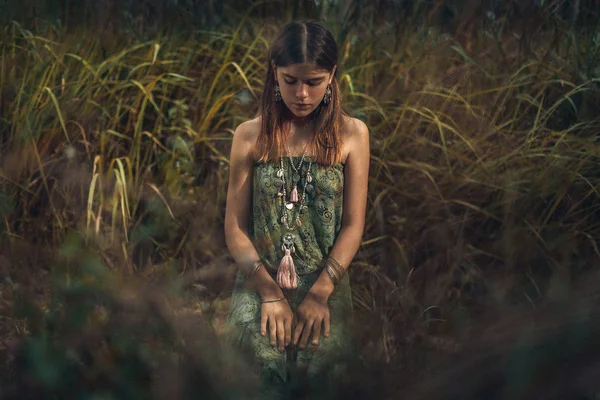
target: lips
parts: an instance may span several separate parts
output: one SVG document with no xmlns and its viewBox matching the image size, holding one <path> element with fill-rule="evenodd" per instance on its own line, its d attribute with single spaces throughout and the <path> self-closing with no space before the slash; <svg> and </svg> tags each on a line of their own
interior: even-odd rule
<svg viewBox="0 0 600 400">
<path fill-rule="evenodd" d="M 299 108 L 306 108 L 310 106 L 310 104 L 302 103 L 295 103 L 294 105 Z"/>
</svg>

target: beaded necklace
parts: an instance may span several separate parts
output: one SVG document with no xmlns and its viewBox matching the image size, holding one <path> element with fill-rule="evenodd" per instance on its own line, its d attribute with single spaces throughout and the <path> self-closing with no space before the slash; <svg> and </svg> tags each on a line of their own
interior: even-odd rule
<svg viewBox="0 0 600 400">
<path fill-rule="evenodd" d="M 301 214 L 305 213 L 307 209 L 305 203 L 307 191 L 312 192 L 313 188 L 311 183 L 312 181 L 312 176 L 310 170 L 313 161 L 309 161 L 308 167 L 305 174 L 304 185 L 301 196 L 298 199 L 297 186 L 300 179 L 300 174 L 306 153 L 306 152 L 301 158 L 297 169 L 294 165 L 291 156 L 288 156 L 289 161 L 295 173 L 292 178 L 293 184 L 293 188 L 288 202 L 287 198 L 286 183 L 284 169 L 283 156 L 280 160 L 280 168 L 277 172 L 277 176 L 281 179 L 281 188 L 278 195 L 281 199 L 282 209 L 282 214 L 281 221 L 289 231 L 294 230 L 294 225 L 299 227 L 303 224 L 300 218 Z M 296 203 L 299 203 L 295 218 L 292 218 L 287 212 L 293 210 Z M 289 225 L 290 219 L 292 220 L 292 226 Z"/>
<path fill-rule="evenodd" d="M 307 153 L 308 142 L 297 166 L 294 165 L 289 147 L 286 143 L 286 148 L 289 162 L 294 172 L 292 178 L 293 188 L 288 202 L 287 197 L 284 162 L 282 156 L 280 159 L 280 168 L 276 174 L 281 181 L 281 188 L 278 195 L 281 199 L 282 211 L 281 221 L 288 231 L 283 235 L 281 248 L 284 254 L 279 266 L 277 273 L 277 282 L 280 287 L 287 289 L 295 289 L 297 286 L 297 277 L 293 260 L 292 255 L 295 251 L 296 236 L 291 231 L 296 227 L 302 226 L 301 216 L 306 212 L 308 208 L 305 204 L 306 194 L 314 189 L 311 183 L 313 179 L 310 171 L 312 164 L 312 160 L 310 160 L 304 178 L 304 185 L 301 196 L 298 196 L 298 191 L 297 187 L 301 178 L 302 167 Z M 295 218 L 287 212 L 293 210 L 296 203 L 299 203 L 296 213 Z M 291 218 L 292 226 L 288 225 Z"/>
</svg>

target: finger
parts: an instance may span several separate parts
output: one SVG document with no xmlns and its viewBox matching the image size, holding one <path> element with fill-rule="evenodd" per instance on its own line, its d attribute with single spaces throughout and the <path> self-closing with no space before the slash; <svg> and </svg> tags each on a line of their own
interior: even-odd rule
<svg viewBox="0 0 600 400">
<path fill-rule="evenodd" d="M 277 328 L 275 319 L 271 316 L 269 316 L 268 323 L 269 323 L 270 339 L 270 343 L 272 347 L 276 347 L 276 338 Z"/>
<path fill-rule="evenodd" d="M 263 311 L 261 311 L 261 327 L 260 331 L 262 336 L 265 336 L 266 334 L 267 316 L 267 314 Z"/>
<path fill-rule="evenodd" d="M 283 318 L 279 318 L 277 322 L 277 331 L 278 347 L 280 352 L 283 352 L 284 348 L 284 341 L 285 337 L 284 326 L 284 322 Z"/>
<path fill-rule="evenodd" d="M 284 320 L 285 337 L 284 340 L 284 346 L 288 346 L 291 340 L 292 330 L 292 319 L 293 318 L 289 317 Z"/>
<path fill-rule="evenodd" d="M 331 328 L 330 323 L 330 316 L 329 314 L 325 316 L 324 321 L 324 337 L 329 337 Z"/>
<path fill-rule="evenodd" d="M 316 320 L 313 326 L 313 332 L 312 345 L 318 345 L 321 331 L 322 321 L 323 320 Z"/>
<path fill-rule="evenodd" d="M 297 323 L 294 329 L 293 341 L 294 345 L 297 345 L 300 337 L 303 330 L 304 326 L 303 322 L 299 321 L 297 321 Z"/>
<path fill-rule="evenodd" d="M 310 320 L 304 327 L 300 341 L 300 343 L 299 348 L 304 349 L 310 336 L 313 327 L 314 321 L 315 320 Z"/>
</svg>

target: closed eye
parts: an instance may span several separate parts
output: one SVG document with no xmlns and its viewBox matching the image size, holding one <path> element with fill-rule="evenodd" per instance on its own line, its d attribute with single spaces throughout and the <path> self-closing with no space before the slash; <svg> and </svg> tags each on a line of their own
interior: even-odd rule
<svg viewBox="0 0 600 400">
<path fill-rule="evenodd" d="M 307 82 L 309 86 L 316 86 L 322 83 L 323 80 L 319 80 L 317 81 L 311 81 Z M 292 85 L 296 83 L 298 81 L 294 80 L 289 80 L 285 79 L 285 82 L 288 84 Z"/>
</svg>

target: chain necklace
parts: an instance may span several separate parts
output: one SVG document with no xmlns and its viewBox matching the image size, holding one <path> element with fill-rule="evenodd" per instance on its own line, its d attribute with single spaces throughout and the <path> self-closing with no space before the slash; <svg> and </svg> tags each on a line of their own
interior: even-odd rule
<svg viewBox="0 0 600 400">
<path fill-rule="evenodd" d="M 297 190 L 297 186 L 300 179 L 301 166 L 304 161 L 304 157 L 306 156 L 308 147 L 310 141 L 304 146 L 304 151 L 299 162 L 298 166 L 296 167 L 293 162 L 289 146 L 288 146 L 286 142 L 286 148 L 290 164 L 294 172 L 292 179 L 293 187 L 290 201 L 294 203 L 298 201 Z"/>
<path fill-rule="evenodd" d="M 293 188 L 288 202 L 287 198 L 284 163 L 284 156 L 280 157 L 280 168 L 276 173 L 281 183 L 281 189 L 277 195 L 281 198 L 282 210 L 281 221 L 288 231 L 283 235 L 281 249 L 284 254 L 278 268 L 277 275 L 277 282 L 280 287 L 290 289 L 297 289 L 298 277 L 295 270 L 294 261 L 292 256 L 296 250 L 296 235 L 290 232 L 296 227 L 302 227 L 301 215 L 305 213 L 308 208 L 305 204 L 306 197 L 306 193 L 314 190 L 311 183 L 312 179 L 311 173 L 312 159 L 309 161 L 304 180 L 304 185 L 301 196 L 298 196 L 297 186 L 300 180 L 300 176 L 310 141 L 305 146 L 303 154 L 300 159 L 298 166 L 294 165 L 289 147 L 286 141 L 286 148 L 289 162 L 293 171 L 292 182 Z M 299 200 L 298 207 L 294 216 L 291 215 L 291 211 Z M 292 223 L 290 227 L 290 219 Z"/>
<path fill-rule="evenodd" d="M 277 172 L 277 176 L 281 179 L 281 191 L 277 194 L 281 197 L 282 209 L 282 214 L 281 221 L 288 230 L 292 230 L 294 225 L 300 227 L 302 224 L 300 217 L 307 209 L 305 203 L 307 191 L 312 192 L 312 178 L 310 169 L 312 165 L 312 160 L 309 162 L 304 181 L 304 186 L 302 190 L 302 194 L 298 197 L 298 191 L 297 187 L 299 182 L 303 164 L 307 153 L 309 142 L 305 146 L 304 151 L 297 166 L 293 162 L 289 146 L 286 144 L 288 159 L 293 171 L 292 182 L 292 191 L 288 202 L 287 195 L 284 165 L 283 157 L 280 158 L 280 168 Z M 295 203 L 299 203 L 298 208 L 294 219 L 288 212 L 294 208 Z M 292 226 L 288 225 L 291 219 Z"/>
<path fill-rule="evenodd" d="M 289 225 L 290 219 L 292 220 L 292 225 L 300 227 L 302 224 L 300 217 L 309 208 L 305 205 L 306 195 L 307 191 L 311 191 L 312 185 L 309 184 L 312 182 L 312 176 L 310 172 L 310 169 L 312 165 L 312 160 L 309 162 L 305 177 L 305 181 L 301 196 L 299 198 L 298 208 L 294 219 L 288 212 L 294 208 L 294 202 L 286 200 L 287 195 L 284 169 L 283 156 L 280 160 L 280 168 L 277 173 L 281 180 L 281 190 L 278 194 L 281 199 L 282 207 L 282 214 L 281 221 L 289 231 L 294 227 Z M 300 170 L 304 161 L 304 155 L 301 159 L 298 170 Z M 290 159 L 290 164 L 293 164 L 291 158 Z"/>
</svg>

